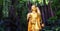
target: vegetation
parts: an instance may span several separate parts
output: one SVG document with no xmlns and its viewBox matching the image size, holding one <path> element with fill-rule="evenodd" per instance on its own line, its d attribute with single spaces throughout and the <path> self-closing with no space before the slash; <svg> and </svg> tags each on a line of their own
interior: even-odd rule
<svg viewBox="0 0 60 31">
<path fill-rule="evenodd" d="M 0 0 L 0 20 L 4 20 L 4 22 L 2 23 L 0 22 L 1 24 L 0 24 L 0 30 L 4 31 L 5 28 L 6 28 L 6 25 L 3 23 L 8 22 L 13 24 L 18 27 L 17 29 L 21 30 L 21 31 L 26 31 L 27 30 L 27 23 L 29 22 L 26 19 L 28 17 L 26 16 L 28 12 L 30 12 L 30 8 L 32 4 L 36 4 L 36 5 L 41 7 L 41 9 L 43 9 L 43 11 L 46 11 L 45 14 L 42 16 L 49 17 L 49 18 L 47 18 L 47 19 L 45 18 L 47 21 L 46 22 L 47 22 L 46 27 L 43 28 L 43 30 L 45 30 L 45 31 L 59 31 L 60 30 L 60 0 L 6 0 L 4 1 L 4 0 Z M 47 12 L 47 6 L 48 6 L 48 11 L 53 11 L 51 13 L 49 16 L 46 16 L 47 13 L 50 14 Z M 54 16 L 51 16 L 53 14 Z M 16 25 L 16 23 L 19 25 Z M 44 12 L 41 13 L 43 14 Z M 11 13 L 11 12 L 13 12 Z M 9 20 L 7 21 L 7 20 Z M 10 20 L 12 20 L 10 21 Z M 19 21 L 17 22 L 17 21 Z M 3 26 L 1 27 L 1 26 Z M 42 11 L 42 10 L 41 10 Z M 46 13 L 47 12 L 47 13 Z M 49 16 L 50 16 L 50 17 Z M 12 25 L 13 26 L 13 25 Z M 20 28 L 20 29 L 19 28 Z M 48 28 L 48 29 L 47 28 Z M 2 30 L 3 29 L 3 30 Z"/>
</svg>

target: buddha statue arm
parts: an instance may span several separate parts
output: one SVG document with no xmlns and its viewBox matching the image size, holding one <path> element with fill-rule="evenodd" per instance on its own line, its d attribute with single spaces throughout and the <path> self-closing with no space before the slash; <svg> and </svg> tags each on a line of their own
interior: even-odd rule
<svg viewBox="0 0 60 31">
<path fill-rule="evenodd" d="M 41 14 L 40 9 L 37 7 L 37 12 L 40 16 Z"/>
<path fill-rule="evenodd" d="M 30 15 L 30 13 L 28 13 L 27 16 L 27 21 L 29 21 Z"/>
</svg>

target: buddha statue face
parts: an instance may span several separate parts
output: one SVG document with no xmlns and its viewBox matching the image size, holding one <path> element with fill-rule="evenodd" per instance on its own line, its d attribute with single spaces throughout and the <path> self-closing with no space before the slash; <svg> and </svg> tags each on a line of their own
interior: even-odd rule
<svg viewBox="0 0 60 31">
<path fill-rule="evenodd" d="M 31 11 L 37 11 L 36 5 L 32 5 L 31 9 L 33 10 Z"/>
</svg>

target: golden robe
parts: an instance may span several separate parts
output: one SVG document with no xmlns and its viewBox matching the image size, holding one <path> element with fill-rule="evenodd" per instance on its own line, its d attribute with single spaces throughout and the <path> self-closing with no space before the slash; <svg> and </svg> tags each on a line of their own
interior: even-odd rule
<svg viewBox="0 0 60 31">
<path fill-rule="evenodd" d="M 41 24 L 41 19 L 40 14 L 39 16 L 36 12 L 35 14 L 33 13 L 28 13 L 28 15 L 26 15 L 30 18 L 27 19 L 29 19 L 28 26 L 28 31 L 39 31 L 41 29 L 41 25 L 40 22 Z"/>
</svg>

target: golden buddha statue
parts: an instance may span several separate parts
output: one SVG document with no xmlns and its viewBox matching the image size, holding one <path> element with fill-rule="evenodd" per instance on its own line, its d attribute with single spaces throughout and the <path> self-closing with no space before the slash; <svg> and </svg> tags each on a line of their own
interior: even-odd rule
<svg viewBox="0 0 60 31">
<path fill-rule="evenodd" d="M 42 29 L 42 27 L 40 27 L 45 25 L 43 24 L 41 25 L 40 23 L 42 22 L 41 15 L 39 8 L 35 5 L 32 5 L 31 8 L 31 13 L 28 13 L 27 16 L 27 21 L 29 21 L 28 24 L 28 31 L 38 31 Z"/>
</svg>

